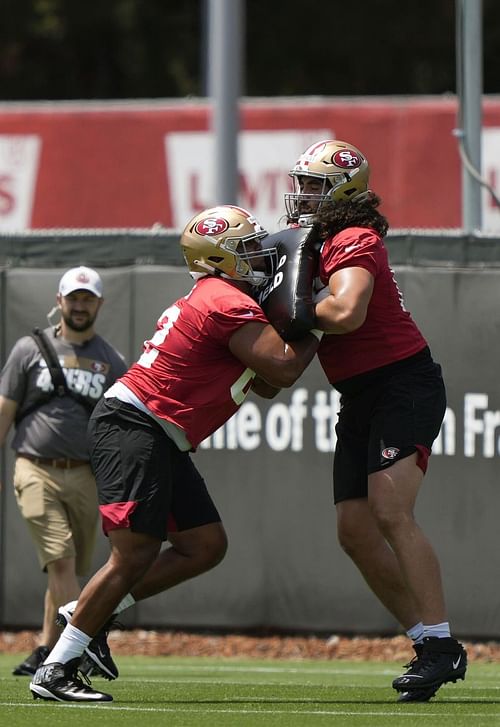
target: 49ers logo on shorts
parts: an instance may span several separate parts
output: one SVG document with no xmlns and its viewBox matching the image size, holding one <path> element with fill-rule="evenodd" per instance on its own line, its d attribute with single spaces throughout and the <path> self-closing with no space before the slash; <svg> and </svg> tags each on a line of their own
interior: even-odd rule
<svg viewBox="0 0 500 727">
<path fill-rule="evenodd" d="M 360 166 L 362 162 L 361 158 L 356 153 L 351 151 L 347 149 L 336 151 L 332 158 L 332 162 L 337 166 L 341 168 L 355 168 Z"/>
<path fill-rule="evenodd" d="M 226 231 L 229 227 L 228 221 L 223 218 L 217 217 L 208 217 L 196 223 L 195 230 L 196 233 L 202 235 L 217 235 Z"/>
<path fill-rule="evenodd" d="M 381 453 L 382 458 L 387 460 L 391 460 L 395 459 L 398 455 L 400 451 L 398 448 L 394 447 L 386 447 Z"/>
</svg>

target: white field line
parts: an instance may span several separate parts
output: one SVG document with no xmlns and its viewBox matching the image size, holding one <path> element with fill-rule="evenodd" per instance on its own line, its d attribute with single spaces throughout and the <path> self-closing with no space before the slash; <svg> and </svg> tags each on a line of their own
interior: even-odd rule
<svg viewBox="0 0 500 727">
<path fill-rule="evenodd" d="M 424 724 L 428 723 L 429 717 L 437 717 L 441 720 L 448 719 L 457 720 L 457 714 L 445 714 L 441 711 L 433 712 L 421 711 L 415 712 L 387 710 L 373 711 L 354 711 L 342 709 L 320 709 L 316 710 L 296 709 L 209 709 L 205 706 L 199 709 L 190 707 L 181 709 L 170 707 L 121 707 L 117 705 L 69 704 L 58 702 L 58 708 L 63 709 L 97 709 L 103 712 L 110 710 L 114 712 L 136 712 L 140 714 L 146 712 L 158 714 L 209 714 L 232 714 L 236 715 L 249 714 L 258 716 L 281 715 L 306 715 L 310 717 L 316 716 L 321 717 L 327 716 L 348 717 L 397 717 L 401 719 L 409 717 L 422 719 Z M 500 711 L 495 713 L 471 712 L 460 716 L 482 720 L 493 719 L 498 721 Z M 22 709 L 30 708 L 45 709 L 35 704 L 19 704 L 15 702 L 0 702 L 0 707 L 16 707 Z"/>
<path fill-rule="evenodd" d="M 378 717 L 421 718 L 425 721 L 432 717 L 437 717 L 441 719 L 449 718 L 456 721 L 457 714 L 446 714 L 441 711 L 432 712 L 426 711 L 419 711 L 415 712 L 390 710 L 372 711 L 328 710 L 312 710 L 248 709 L 225 709 L 219 708 L 209 709 L 205 706 L 201 708 L 172 708 L 134 707 L 110 705 L 77 704 L 73 703 L 69 704 L 58 702 L 59 708 L 88 710 L 92 709 L 140 713 L 168 713 L 183 714 L 187 713 L 200 714 L 230 714 L 239 715 L 243 714 L 262 715 L 282 715 L 333 716 L 346 716 L 354 718 Z M 493 713 L 476 713 L 472 712 L 462 713 L 460 717 L 488 719 L 499 719 L 500 711 Z M 32 703 L 22 704 L 10 702 L 0 702 L 0 707 L 34 708 L 44 709 L 43 706 Z"/>
</svg>

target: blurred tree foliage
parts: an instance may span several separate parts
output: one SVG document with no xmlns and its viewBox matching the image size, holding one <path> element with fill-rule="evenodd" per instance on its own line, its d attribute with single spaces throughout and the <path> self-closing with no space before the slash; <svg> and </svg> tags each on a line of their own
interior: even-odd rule
<svg viewBox="0 0 500 727">
<path fill-rule="evenodd" d="M 207 0 L 86 0 L 0 0 L 0 100 L 156 98 L 174 98 L 205 95 L 207 53 L 205 32 L 207 11 Z M 455 0 L 420 0 L 406 3 L 399 0 L 360 0 L 356 2 L 287 0 L 246 0 L 243 95 L 256 96 L 299 95 L 436 94 L 455 92 Z M 484 93 L 500 93 L 500 0 L 483 0 Z"/>
</svg>

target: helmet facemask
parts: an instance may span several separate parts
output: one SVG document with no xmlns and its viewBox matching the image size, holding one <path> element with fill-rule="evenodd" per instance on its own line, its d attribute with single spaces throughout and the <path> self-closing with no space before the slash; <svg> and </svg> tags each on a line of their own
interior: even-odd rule
<svg viewBox="0 0 500 727">
<path fill-rule="evenodd" d="M 272 278 L 276 259 L 276 248 L 263 249 L 260 241 L 269 235 L 265 232 L 252 234 L 241 237 L 228 237 L 221 243 L 220 248 L 228 252 L 234 259 L 234 273 L 228 274 L 221 271 L 221 276 L 245 281 L 257 288 Z"/>
<path fill-rule="evenodd" d="M 315 177 L 314 178 L 322 182 L 320 189 L 317 193 L 306 193 L 302 191 L 303 185 L 303 177 L 312 175 L 292 175 L 293 192 L 284 194 L 284 199 L 288 222 L 299 222 L 307 224 L 318 211 L 324 202 L 330 201 L 331 185 L 326 177 L 322 179 Z"/>
<path fill-rule="evenodd" d="M 181 237 L 181 245 L 185 259 L 191 274 L 196 279 L 208 274 L 247 282 L 253 286 L 260 286 L 272 278 L 276 253 L 276 248 L 262 249 L 261 240 L 269 235 L 251 214 L 243 209 L 235 206 L 225 205 L 203 211 L 194 217 L 187 225 Z"/>
<path fill-rule="evenodd" d="M 312 145 L 302 154 L 289 174 L 292 179 L 293 191 L 284 195 L 285 208 L 289 222 L 297 222 L 301 224 L 310 224 L 314 216 L 325 202 L 333 203 L 339 200 L 362 201 L 370 195 L 368 188 L 369 170 L 368 163 L 362 154 L 353 146 L 345 142 L 334 140 L 327 140 Z M 311 194 L 303 191 L 304 179 L 315 180 L 317 189 Z"/>
</svg>

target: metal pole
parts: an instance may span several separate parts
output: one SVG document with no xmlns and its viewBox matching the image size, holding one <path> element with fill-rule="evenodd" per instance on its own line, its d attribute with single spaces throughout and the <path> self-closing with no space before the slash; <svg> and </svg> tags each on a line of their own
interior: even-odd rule
<svg viewBox="0 0 500 727">
<path fill-rule="evenodd" d="M 242 61 L 241 56 L 243 16 L 243 0 L 209 0 L 209 41 L 208 58 L 209 62 L 208 89 L 212 102 L 212 129 L 214 137 L 214 154 L 213 158 L 214 184 L 213 203 L 218 204 L 236 204 L 238 200 L 238 152 L 237 148 L 239 123 L 238 114 L 238 100 L 241 93 L 241 75 Z"/>
<path fill-rule="evenodd" d="M 457 44 L 457 91 L 459 99 L 459 127 L 458 132 L 462 162 L 462 225 L 465 231 L 469 232 L 482 229 L 481 186 L 478 180 L 481 176 L 482 86 L 482 0 L 456 0 Z"/>
</svg>

